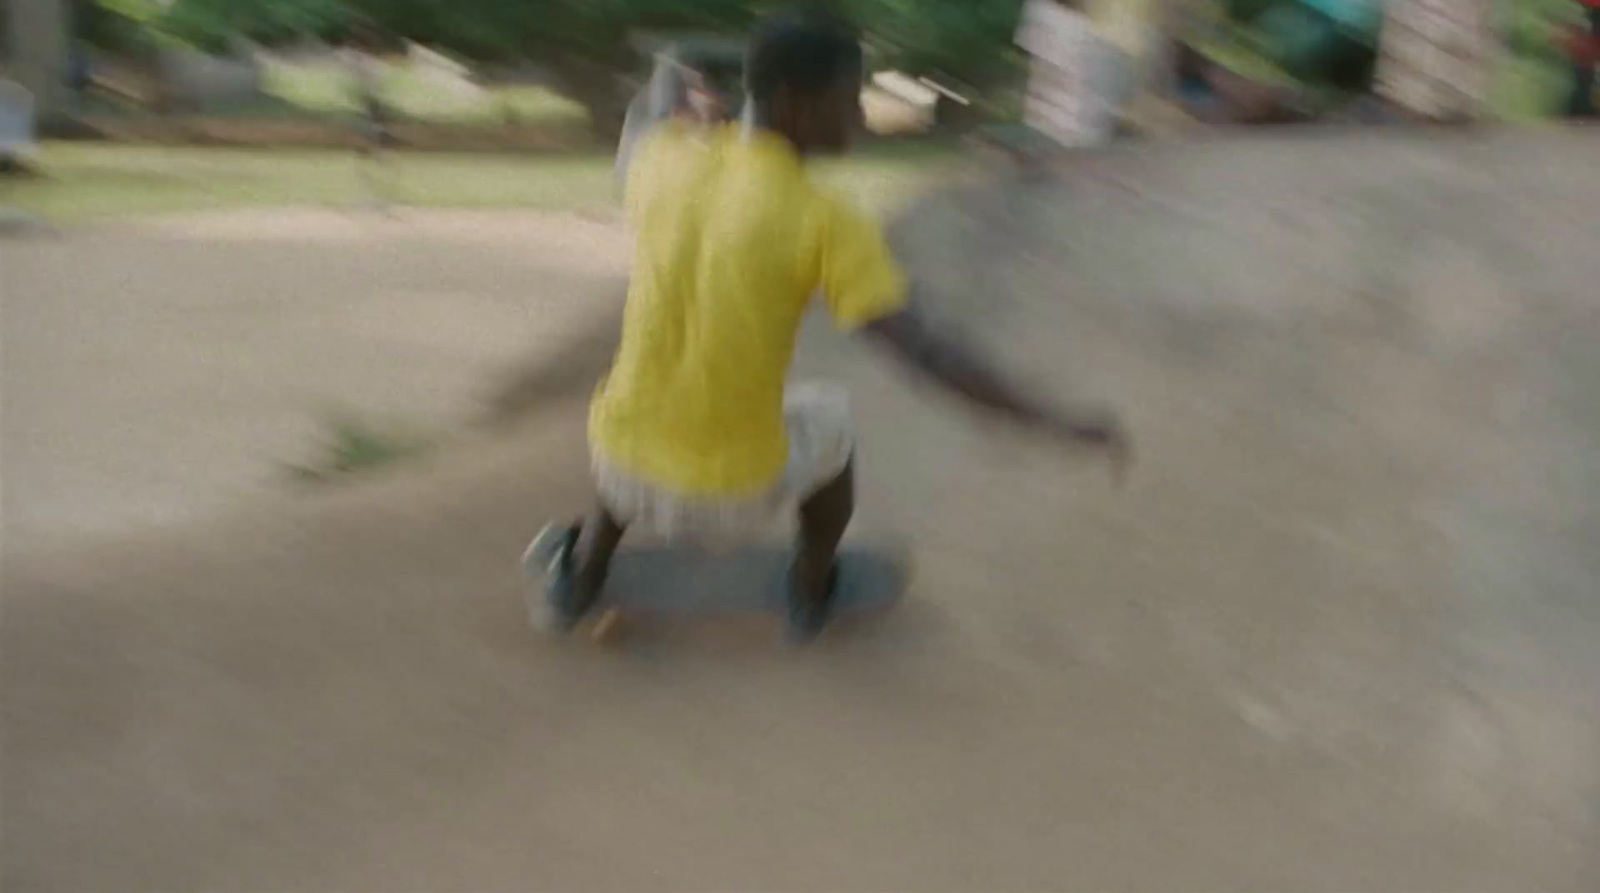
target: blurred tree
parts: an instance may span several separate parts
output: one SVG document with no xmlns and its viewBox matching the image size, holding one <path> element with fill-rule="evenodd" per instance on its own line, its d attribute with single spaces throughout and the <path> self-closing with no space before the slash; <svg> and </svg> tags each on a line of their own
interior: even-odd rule
<svg viewBox="0 0 1600 893">
<path fill-rule="evenodd" d="M 742 31 L 760 11 L 779 4 L 770 0 L 173 0 L 158 18 L 158 28 L 197 47 L 220 52 L 234 35 L 272 46 L 309 35 L 338 40 L 358 17 L 395 37 L 413 40 L 482 62 L 531 62 L 552 74 L 560 90 L 586 106 L 597 128 L 614 132 L 620 128 L 630 92 L 618 75 L 637 72 L 641 64 L 631 38 L 640 32 L 680 32 L 721 33 Z M 1010 43 L 1023 0 L 827 0 L 863 27 L 881 64 L 980 90 L 1013 77 L 1018 70 Z M 140 4 L 150 0 L 99 0 L 103 3 Z"/>
<path fill-rule="evenodd" d="M 1024 0 L 840 0 L 844 11 L 865 30 L 881 64 L 914 75 L 935 77 L 969 89 L 984 90 L 1017 77 L 1021 70 L 1012 43 Z"/>
<path fill-rule="evenodd" d="M 325 38 L 342 34 L 351 18 L 351 6 L 344 0 L 173 0 L 156 20 L 156 25 L 167 34 L 208 52 L 224 52 L 233 39 L 242 38 L 266 45 L 277 45 L 312 36 Z"/>
<path fill-rule="evenodd" d="M 612 137 L 621 131 L 633 87 L 621 76 L 639 71 L 640 60 L 631 40 L 637 33 L 656 31 L 717 32 L 743 29 L 753 17 L 752 0 L 353 0 L 365 13 L 393 31 L 481 61 L 531 61 L 551 75 L 558 90 L 585 106 L 595 129 Z"/>
</svg>

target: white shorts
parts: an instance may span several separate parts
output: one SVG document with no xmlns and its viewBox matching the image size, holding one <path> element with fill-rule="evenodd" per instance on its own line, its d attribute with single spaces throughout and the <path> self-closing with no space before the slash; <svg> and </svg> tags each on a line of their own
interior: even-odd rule
<svg viewBox="0 0 1600 893">
<path fill-rule="evenodd" d="M 788 439 L 788 462 L 779 480 L 755 496 L 730 499 L 711 498 L 674 493 L 637 478 L 611 465 L 597 450 L 592 457 L 595 481 L 601 503 L 616 520 L 631 527 L 641 527 L 667 539 L 729 540 L 757 535 L 787 509 L 791 509 L 842 473 L 853 455 L 855 440 L 848 395 L 842 387 L 803 383 L 787 388 L 783 409 Z"/>
</svg>

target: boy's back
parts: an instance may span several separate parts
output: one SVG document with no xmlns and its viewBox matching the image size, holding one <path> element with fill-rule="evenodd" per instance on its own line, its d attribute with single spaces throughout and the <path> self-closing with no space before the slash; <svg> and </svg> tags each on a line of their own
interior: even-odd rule
<svg viewBox="0 0 1600 893">
<path fill-rule="evenodd" d="M 812 295 L 821 289 L 839 326 L 853 329 L 899 309 L 904 303 L 905 281 L 890 257 L 877 224 L 811 183 L 799 156 L 785 140 L 766 132 L 742 133 L 734 126 L 707 132 L 668 123 L 642 147 L 629 175 L 627 202 L 637 241 L 622 343 L 609 378 L 596 399 L 591 416 L 591 438 L 609 462 L 656 485 L 687 494 L 719 496 L 760 491 L 781 474 L 788 454 L 783 411 L 784 385 L 801 319 Z"/>
</svg>

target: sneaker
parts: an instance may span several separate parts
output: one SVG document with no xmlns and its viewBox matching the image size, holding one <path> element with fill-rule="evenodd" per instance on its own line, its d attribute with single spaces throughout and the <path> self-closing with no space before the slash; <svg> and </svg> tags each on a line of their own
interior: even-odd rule
<svg viewBox="0 0 1600 893">
<path fill-rule="evenodd" d="M 530 600 L 528 607 L 530 623 L 538 628 L 550 628 L 558 632 L 567 632 L 574 628 L 594 605 L 596 598 L 580 598 L 576 588 L 574 552 L 579 538 L 579 527 L 575 525 L 563 526 L 552 523 L 544 528 L 528 547 L 523 556 L 524 569 L 530 580 L 542 583 L 543 605 L 537 605 Z"/>
<path fill-rule="evenodd" d="M 786 640 L 793 645 L 805 645 L 815 640 L 825 628 L 832 617 L 835 594 L 838 586 L 838 568 L 836 564 L 829 574 L 827 590 L 820 600 L 800 595 L 796 588 L 792 570 L 788 580 L 788 608 L 786 616 Z"/>
</svg>

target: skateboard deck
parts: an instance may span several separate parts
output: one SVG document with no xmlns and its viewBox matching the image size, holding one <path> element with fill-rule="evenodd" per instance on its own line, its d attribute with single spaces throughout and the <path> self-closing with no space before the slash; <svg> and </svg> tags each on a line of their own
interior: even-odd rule
<svg viewBox="0 0 1600 893">
<path fill-rule="evenodd" d="M 589 637 L 598 643 L 611 639 L 626 621 L 667 622 L 767 616 L 781 624 L 786 613 L 786 580 L 794 550 L 786 544 L 752 544 L 717 550 L 681 546 L 651 545 L 620 548 L 614 558 L 602 596 L 585 623 Z M 865 543 L 846 543 L 839 548 L 837 586 L 830 627 L 884 613 L 899 600 L 909 581 L 909 563 L 898 549 Z M 524 568 L 532 584 L 528 603 L 530 622 L 538 629 L 550 629 L 550 611 L 544 597 L 546 570 L 554 560 L 560 537 L 540 536 L 524 556 Z"/>
</svg>

